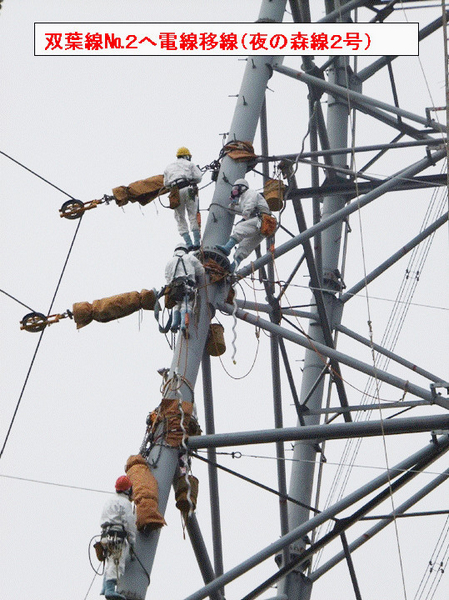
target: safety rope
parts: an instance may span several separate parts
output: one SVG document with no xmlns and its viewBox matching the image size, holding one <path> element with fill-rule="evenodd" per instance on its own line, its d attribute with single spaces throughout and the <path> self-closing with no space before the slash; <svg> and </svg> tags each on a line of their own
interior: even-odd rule
<svg viewBox="0 0 449 600">
<path fill-rule="evenodd" d="M 181 443 L 184 453 L 183 461 L 185 465 L 184 471 L 184 476 L 186 484 L 187 489 L 187 493 L 186 497 L 189 505 L 189 509 L 188 514 L 185 520 L 183 530 L 185 530 L 186 522 L 188 517 L 192 515 L 194 511 L 194 506 L 191 497 L 191 486 L 189 474 L 190 469 L 189 458 L 189 451 L 186 442 L 188 435 L 184 424 L 184 420 L 185 414 L 182 407 L 182 399 L 178 399 L 178 406 L 181 413 L 181 417 L 180 424 L 183 434 Z"/>
<path fill-rule="evenodd" d="M 237 337 L 237 316 L 236 318 L 237 307 L 236 294 L 235 294 L 232 305 L 233 307 L 232 315 L 233 319 L 232 332 L 233 336 L 231 344 L 233 349 L 231 359 L 234 365 L 236 364 L 235 356 L 237 351 L 236 343 Z"/>
</svg>

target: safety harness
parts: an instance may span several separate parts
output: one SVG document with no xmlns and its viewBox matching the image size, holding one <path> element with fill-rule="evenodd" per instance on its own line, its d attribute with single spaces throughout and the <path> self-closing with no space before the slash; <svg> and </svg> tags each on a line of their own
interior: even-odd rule
<svg viewBox="0 0 449 600">
<path fill-rule="evenodd" d="M 169 201 L 169 205 L 171 209 L 177 209 L 180 205 L 180 197 L 179 192 L 181 189 L 188 188 L 188 199 L 193 201 L 196 197 L 198 192 L 198 187 L 196 182 L 183 178 L 179 178 L 172 183 L 170 187 Z"/>
<path fill-rule="evenodd" d="M 124 526 L 121 524 L 106 522 L 101 525 L 102 529 L 101 534 L 100 543 L 103 549 L 103 554 L 101 559 L 99 555 L 99 552 L 96 547 L 97 557 L 101 560 L 105 560 L 110 557 L 114 561 L 114 565 L 118 566 L 122 552 L 125 539 L 127 539 L 127 533 Z"/>
<path fill-rule="evenodd" d="M 186 300 L 193 300 L 195 293 L 195 289 L 196 285 L 195 281 L 188 277 L 186 268 L 184 263 L 183 256 L 179 256 L 174 271 L 175 276 L 172 281 L 167 287 L 165 292 L 166 296 L 166 308 L 173 308 L 177 303 Z M 179 264 L 181 264 L 184 271 L 184 275 L 176 276 Z"/>
</svg>

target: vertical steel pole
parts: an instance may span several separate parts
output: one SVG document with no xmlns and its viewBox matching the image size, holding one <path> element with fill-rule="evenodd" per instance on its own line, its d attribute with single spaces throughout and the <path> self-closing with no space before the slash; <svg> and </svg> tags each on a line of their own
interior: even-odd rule
<svg viewBox="0 0 449 600">
<path fill-rule="evenodd" d="M 322 283 L 324 300 L 329 324 L 332 323 L 332 312 L 336 301 L 335 294 L 339 289 L 339 282 L 335 275 L 338 268 L 342 222 L 339 221 L 322 232 Z M 293 465 L 291 475 L 289 495 L 306 505 L 311 506 L 316 456 L 316 445 L 309 442 L 297 442 L 294 447 Z M 329 96 L 327 116 L 327 126 L 330 148 L 346 148 L 348 137 L 348 103 L 341 98 Z M 309 600 L 312 587 L 303 576 L 301 570 L 290 572 L 278 587 L 278 594 L 286 593 L 290 600 Z M 314 350 L 306 350 L 300 396 L 300 401 L 307 397 L 315 381 L 317 381 L 324 366 L 321 358 Z M 329 69 L 329 81 L 345 87 L 348 85 L 347 57 L 338 57 L 332 63 Z M 289 504 L 289 527 L 291 531 L 309 520 L 309 511 L 299 506 Z M 345 206 L 346 200 L 343 196 L 334 196 L 324 197 L 322 218 L 325 219 Z M 312 410 L 321 408 L 323 396 L 324 380 L 322 377 L 308 401 L 308 407 Z M 325 343 L 323 329 L 318 321 L 311 321 L 308 335 L 317 342 Z M 308 541 L 304 539 L 291 546 L 290 551 L 293 556 L 303 552 Z M 318 425 L 320 416 L 309 416 L 304 415 L 305 425 Z M 346 166 L 346 154 L 334 156 L 334 165 L 339 166 Z M 327 13 L 331 8 L 331 3 L 326 3 Z"/>
<path fill-rule="evenodd" d="M 199 297 L 199 310 L 198 321 L 190 324 L 191 335 L 188 341 L 179 335 L 172 362 L 169 377 L 177 376 L 179 384 L 175 390 L 168 390 L 165 396 L 172 399 L 181 396 L 183 401 L 194 402 L 194 388 L 202 358 L 210 322 L 214 312 L 216 303 L 224 300 L 226 290 L 223 284 L 210 284 L 206 286 L 202 285 Z M 248 59 L 231 127 L 228 141 L 236 140 L 253 142 L 268 81 L 271 76 L 275 57 L 255 56 Z M 203 250 L 214 249 L 215 245 L 226 242 L 231 231 L 233 220 L 227 209 L 231 185 L 236 179 L 245 175 L 246 163 L 234 161 L 225 155 L 222 162 L 203 238 Z M 178 461 L 178 449 L 168 447 L 163 443 L 154 446 L 149 456 L 149 463 L 159 487 L 159 511 L 164 514 Z M 119 582 L 118 591 L 131 600 L 144 600 L 149 583 L 147 575 L 137 561 L 130 561 L 126 566 L 124 575 Z M 136 544 L 136 551 L 147 573 L 151 573 L 160 533 L 160 530 L 146 535 L 138 532 Z M 282 22 L 287 0 L 262 0 L 259 19 L 278 22 Z"/>
<path fill-rule="evenodd" d="M 282 429 L 283 425 L 281 384 L 279 352 L 279 336 L 274 333 L 270 333 L 271 364 L 274 414 L 274 418 L 275 428 Z M 278 486 L 278 490 L 284 497 L 279 499 L 280 527 L 280 531 L 282 536 L 288 533 L 288 513 L 287 504 L 285 497 L 287 494 L 287 479 L 286 475 L 284 443 L 280 441 L 276 443 Z M 261 110 L 260 121 L 261 147 L 263 156 L 269 156 L 268 139 L 267 110 L 266 96 Z M 264 283 L 268 300 L 274 309 L 276 302 L 274 295 L 274 268 L 271 262 L 267 266 L 268 281 Z M 269 165 L 265 162 L 263 165 L 263 179 L 265 184 L 269 177 Z M 289 550 L 287 546 L 282 552 L 282 558 L 283 564 L 287 564 L 289 560 Z M 266 240 L 266 247 L 268 252 L 273 241 L 273 237 Z M 271 312 L 270 318 L 273 320 L 275 313 Z"/>
<path fill-rule="evenodd" d="M 208 466 L 210 503 L 211 509 L 212 537 L 215 574 L 218 576 L 223 574 L 223 559 L 219 496 L 217 468 L 212 463 L 216 463 L 216 448 L 209 448 L 207 452 L 208 460 L 211 461 Z M 211 365 L 210 356 L 204 351 L 202 365 L 203 387 L 205 418 L 205 426 L 206 434 L 215 434 L 212 386 Z"/>
</svg>

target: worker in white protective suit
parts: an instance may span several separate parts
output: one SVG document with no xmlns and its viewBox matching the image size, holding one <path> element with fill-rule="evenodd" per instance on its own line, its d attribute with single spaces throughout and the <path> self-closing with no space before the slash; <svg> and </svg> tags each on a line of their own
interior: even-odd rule
<svg viewBox="0 0 449 600">
<path fill-rule="evenodd" d="M 200 229 L 197 216 L 198 214 L 198 193 L 197 184 L 202 180 L 202 173 L 198 166 L 194 165 L 191 161 L 192 156 L 187 147 L 180 147 L 176 153 L 177 160 L 167 166 L 164 172 L 164 186 L 170 188 L 177 186 L 179 190 L 179 206 L 173 209 L 179 233 L 184 240 L 188 250 L 199 250 L 201 242 Z M 189 228 L 193 236 L 193 242 L 190 235 Z M 186 211 L 189 223 L 187 223 L 186 216 Z"/>
<path fill-rule="evenodd" d="M 187 329 L 189 322 L 189 317 L 193 310 L 193 303 L 195 296 L 195 290 L 202 279 L 204 274 L 204 267 L 194 254 L 189 254 L 186 245 L 180 244 L 175 249 L 173 257 L 167 264 L 165 270 L 166 282 L 170 289 L 169 296 L 175 304 L 173 308 L 173 319 L 171 327 L 171 332 L 176 332 L 180 329 L 187 336 Z"/>
<path fill-rule="evenodd" d="M 254 190 L 249 189 L 249 183 L 244 179 L 237 179 L 234 184 L 231 191 L 229 209 L 242 216 L 242 220 L 235 224 L 229 240 L 223 245 L 218 245 L 215 247 L 229 257 L 232 248 L 238 244 L 231 267 L 232 272 L 238 267 L 242 260 L 248 256 L 261 242 L 266 236 L 261 230 L 262 219 L 263 215 L 272 215 L 267 203 L 263 196 Z"/>
<path fill-rule="evenodd" d="M 101 519 L 102 532 L 101 537 L 101 542 L 105 550 L 106 559 L 102 593 L 108 600 L 125 600 L 127 599 L 116 591 L 117 582 L 123 574 L 125 569 L 125 564 L 135 543 L 136 537 L 136 524 L 132 506 L 132 482 L 127 476 L 122 476 L 117 479 L 115 486 L 116 494 L 107 500 L 103 508 Z"/>
</svg>

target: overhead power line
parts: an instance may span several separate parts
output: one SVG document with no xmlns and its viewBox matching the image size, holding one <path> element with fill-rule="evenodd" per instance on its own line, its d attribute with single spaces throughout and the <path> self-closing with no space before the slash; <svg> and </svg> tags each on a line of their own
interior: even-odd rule
<svg viewBox="0 0 449 600">
<path fill-rule="evenodd" d="M 41 484 L 71 489 L 94 492 L 99 493 L 108 494 L 112 493 L 110 491 L 102 490 L 97 489 L 71 485 L 52 482 L 21 477 L 2 474 L 0 474 L 0 477 L 15 480 Z"/>
<path fill-rule="evenodd" d="M 0 459 L 2 458 L 4 451 L 12 429 L 26 387 L 40 346 L 45 329 L 43 329 L 40 335 L 29 367 L 12 417 L 0 454 Z M 65 261 L 54 294 L 47 314 L 50 314 L 60 286 L 66 268 L 82 221 L 82 216 L 79 220 Z"/>
</svg>

